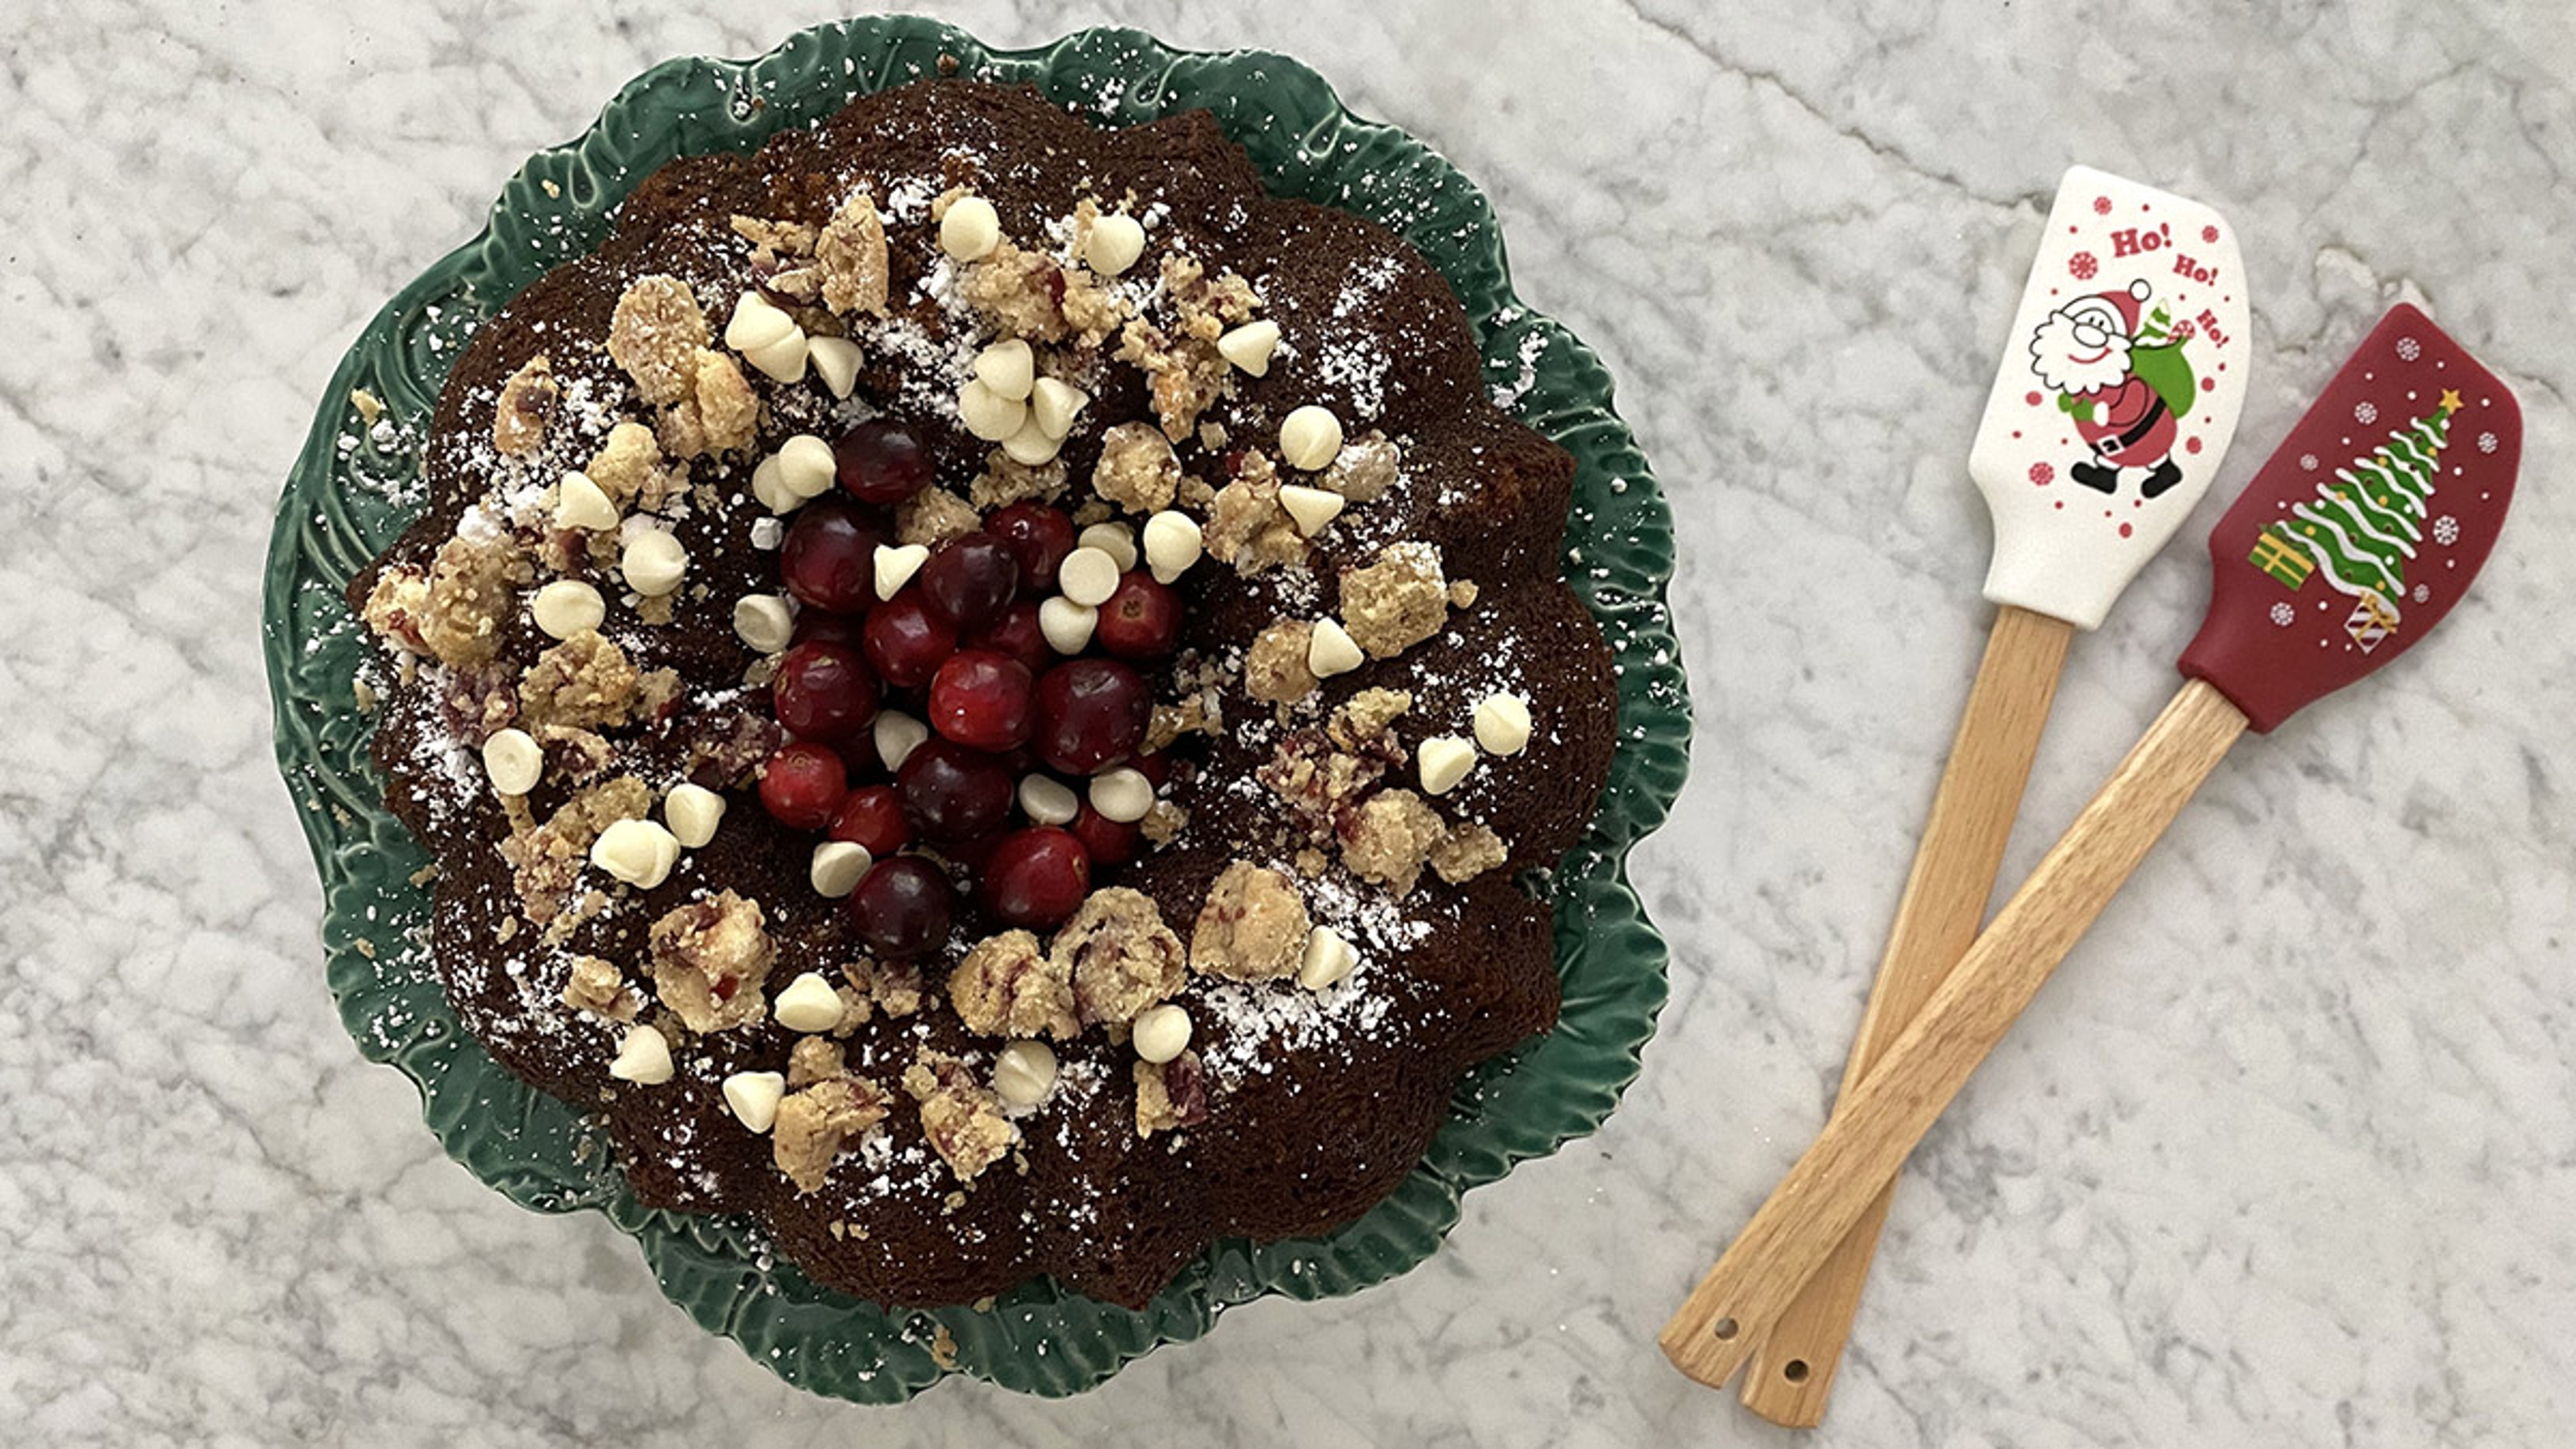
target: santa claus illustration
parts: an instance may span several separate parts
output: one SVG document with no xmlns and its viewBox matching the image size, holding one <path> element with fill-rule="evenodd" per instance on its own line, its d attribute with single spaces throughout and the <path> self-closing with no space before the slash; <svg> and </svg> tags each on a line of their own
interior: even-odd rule
<svg viewBox="0 0 2576 1449">
<path fill-rule="evenodd" d="M 2077 297 L 2046 316 L 2029 343 L 2036 375 L 2052 390 L 2093 456 L 2067 468 L 2073 481 L 2108 494 L 2117 492 L 2122 469 L 2145 470 L 2138 490 L 2152 500 L 2180 481 L 2180 467 L 2170 459 L 2181 421 L 2196 399 L 2196 381 L 2182 348 L 2189 330 L 2169 331 L 2163 309 L 2141 315 L 2152 288 L 2140 279 L 2126 288 Z"/>
</svg>

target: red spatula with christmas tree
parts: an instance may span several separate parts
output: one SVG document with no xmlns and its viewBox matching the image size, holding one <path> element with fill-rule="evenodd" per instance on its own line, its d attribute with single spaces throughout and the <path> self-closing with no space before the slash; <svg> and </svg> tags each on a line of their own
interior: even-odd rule
<svg viewBox="0 0 2576 1449">
<path fill-rule="evenodd" d="M 1660 1346 L 1687 1375 L 1713 1386 L 1725 1383 L 1862 1215 L 1928 1128 L 2246 728 L 2266 733 L 2302 706 L 2383 666 L 2417 642 L 2455 606 L 2492 548 L 2512 494 L 2522 436 L 2518 408 L 2505 387 L 2413 308 L 2400 305 L 2381 322 L 2220 522 L 2211 542 L 2216 571 L 2209 614 L 2180 662 L 2188 682 L 1873 1069 L 1844 1098 L 1824 1130 L 1662 1332 Z"/>
<path fill-rule="evenodd" d="M 2140 568 L 2167 542 L 2207 489 L 2232 441 L 2247 381 L 2247 302 L 2233 230 L 2211 208 L 2092 168 L 2074 167 L 2063 176 L 1970 455 L 1970 471 L 1993 516 L 1997 539 L 1984 593 L 1999 609 L 1899 903 L 1843 1081 L 1853 1087 L 1970 946 L 1985 913 L 2074 630 L 2095 628 Z M 1742 1397 L 1758 1415 L 1793 1427 L 1819 1423 L 1869 1269 L 1889 1198 L 1883 1193 L 1760 1347 Z"/>
</svg>

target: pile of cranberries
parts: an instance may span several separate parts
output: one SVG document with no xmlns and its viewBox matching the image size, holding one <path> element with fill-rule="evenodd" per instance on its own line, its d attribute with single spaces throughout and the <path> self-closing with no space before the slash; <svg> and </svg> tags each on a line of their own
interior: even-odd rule
<svg viewBox="0 0 2576 1449">
<path fill-rule="evenodd" d="M 986 911 L 1011 925 L 1046 929 L 1065 921 L 1087 896 L 1095 868 L 1123 863 L 1137 851 L 1139 827 L 1105 818 L 1085 801 L 1064 825 L 1011 823 L 1024 777 L 1047 773 L 1081 799 L 1084 777 L 1129 764 L 1160 784 L 1164 762 L 1140 754 L 1152 708 L 1151 690 L 1134 663 L 1162 658 L 1175 649 L 1182 615 L 1177 594 L 1141 569 L 1129 571 L 1098 615 L 1088 653 L 1059 656 L 1040 629 L 1039 608 L 1077 539 L 1066 513 L 1028 501 L 994 511 L 978 530 L 944 541 L 890 600 L 875 598 L 876 550 L 895 541 L 888 510 L 932 484 L 933 464 L 917 436 L 896 421 L 860 423 L 835 448 L 842 497 L 824 497 L 798 511 L 782 545 L 784 586 L 802 604 L 793 638 L 771 683 L 775 716 L 792 739 L 768 759 L 758 786 L 763 807 L 785 826 L 864 846 L 875 861 L 847 899 L 853 925 L 872 950 L 891 959 L 919 958 L 945 944 L 958 901 L 949 872 L 909 848 L 923 846 L 963 868 Z M 888 771 L 871 729 L 881 708 L 902 708 L 925 721 L 932 733 Z"/>
</svg>

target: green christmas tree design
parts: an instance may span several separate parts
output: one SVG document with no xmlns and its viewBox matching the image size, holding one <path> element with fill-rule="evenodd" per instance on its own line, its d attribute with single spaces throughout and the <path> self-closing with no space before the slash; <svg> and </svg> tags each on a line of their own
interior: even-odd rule
<svg viewBox="0 0 2576 1449">
<path fill-rule="evenodd" d="M 2362 603 L 2355 617 L 2372 621 L 2382 634 L 2396 626 L 2405 589 L 2405 572 L 2423 538 L 2423 525 L 2436 484 L 2439 455 L 2447 443 L 2450 419 L 2461 403 L 2457 394 L 2445 391 L 2436 410 L 2390 435 L 2389 441 L 2336 472 L 2333 480 L 2320 485 L 2315 499 L 2294 506 L 2290 518 L 2270 525 L 2258 537 L 2248 561 L 2295 591 L 2313 575 Z"/>
</svg>

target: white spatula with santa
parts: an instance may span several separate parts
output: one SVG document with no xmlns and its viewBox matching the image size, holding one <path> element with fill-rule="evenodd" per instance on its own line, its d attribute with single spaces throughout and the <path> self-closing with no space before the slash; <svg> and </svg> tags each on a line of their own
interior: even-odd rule
<svg viewBox="0 0 2576 1449">
<path fill-rule="evenodd" d="M 1991 510 L 1997 536 L 1984 596 L 1999 606 L 1842 1081 L 1847 1093 L 1909 1022 L 1976 938 L 2074 630 L 2095 628 L 2140 568 L 2172 537 L 2212 481 L 2236 428 L 2248 371 L 2245 279 L 2232 229 L 2208 206 L 2082 166 L 2064 174 L 1971 452 L 1970 471 Z M 1890 1201 L 1883 1192 L 1761 1344 L 1749 1365 L 1742 1400 L 1765 1419 L 1797 1427 L 1819 1423 Z"/>
</svg>

